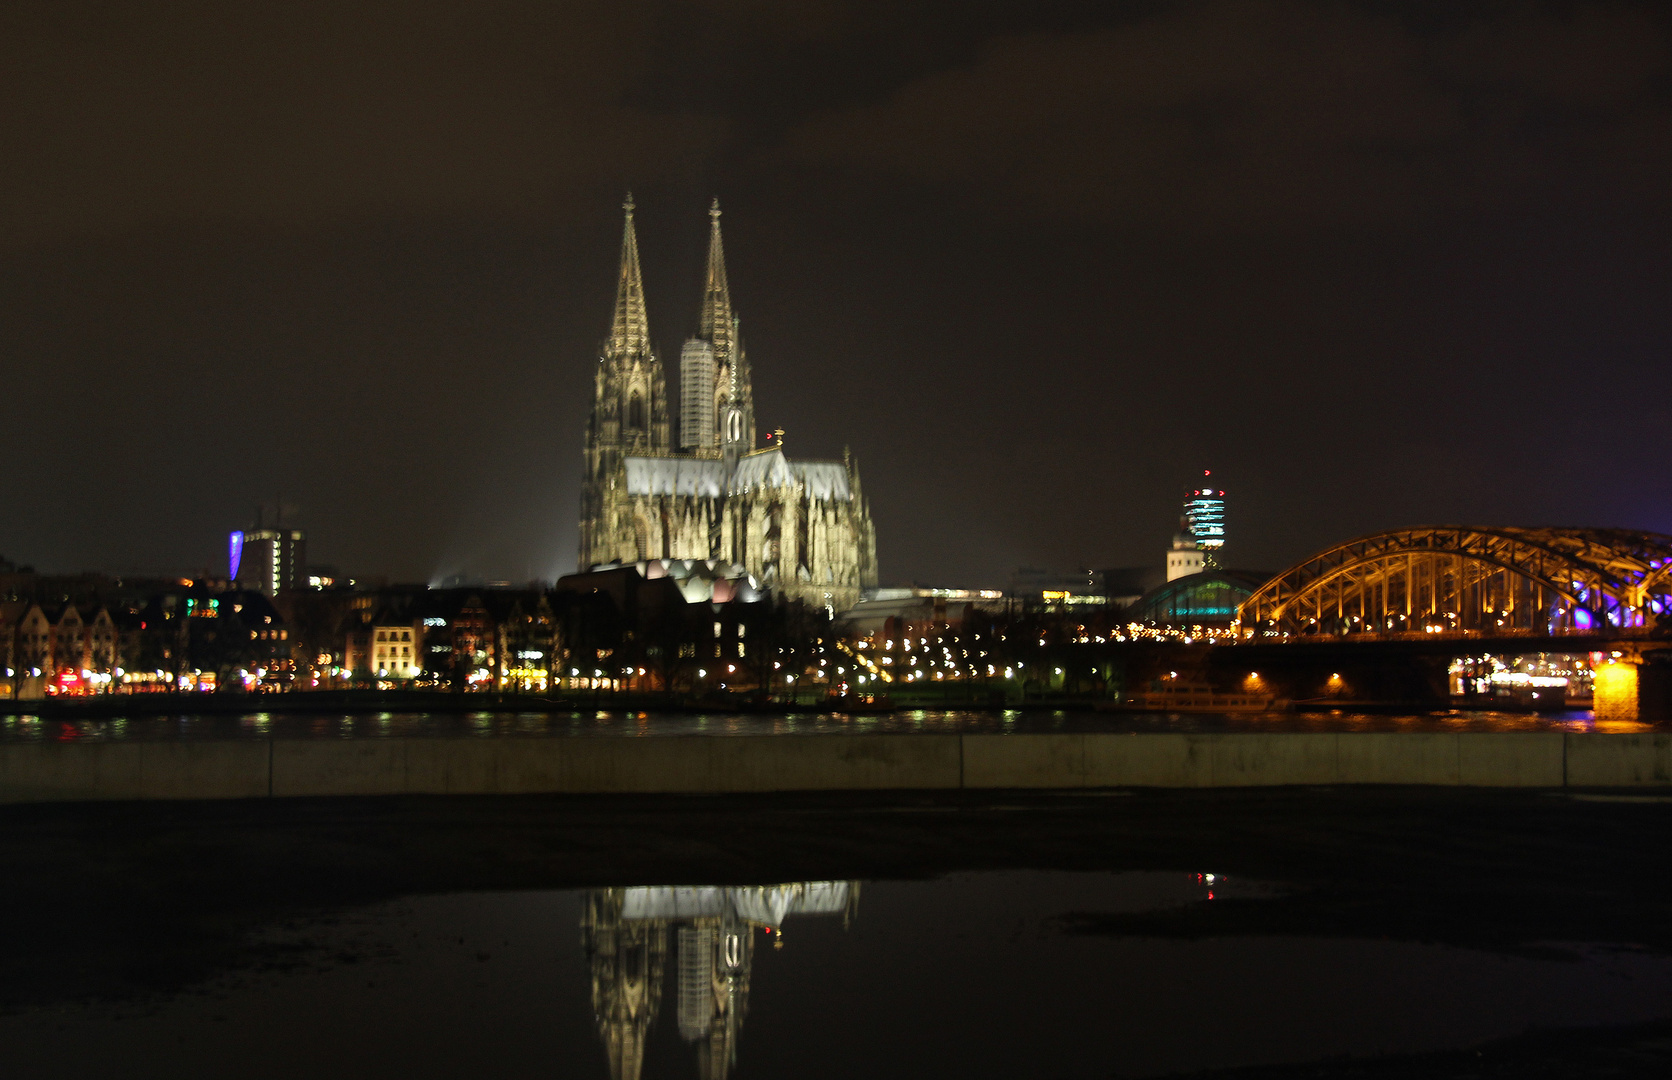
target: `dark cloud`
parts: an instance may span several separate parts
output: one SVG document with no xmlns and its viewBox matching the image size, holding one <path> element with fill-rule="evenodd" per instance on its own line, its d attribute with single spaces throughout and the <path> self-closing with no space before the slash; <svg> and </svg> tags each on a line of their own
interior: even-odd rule
<svg viewBox="0 0 1672 1080">
<path fill-rule="evenodd" d="M 792 133 L 788 149 L 806 162 L 856 175 L 879 172 L 958 191 L 977 201 L 1161 231 L 1267 230 L 1303 226 L 1402 224 L 1431 211 L 1518 203 L 1555 185 L 1578 200 L 1650 193 L 1672 182 L 1672 109 L 1667 101 L 1668 41 L 1663 22 L 1640 9 L 1584 6 L 1565 16 L 1524 14 L 1422 32 L 1387 16 L 1339 4 L 1236 0 L 1180 7 L 1159 17 L 1090 32 L 1024 36 L 995 41 L 968 66 L 926 74 L 881 102 L 822 115 Z"/>
<path fill-rule="evenodd" d="M 510 3 L 367 2 L 86 4 L 53 2 L 9 4 L 0 24 L 0 162 L 0 236 L 14 242 L 170 223 L 197 224 L 218 219 L 284 225 L 319 219 L 399 218 L 461 212 L 549 218 L 578 194 L 668 175 L 671 164 L 711 150 L 725 130 L 723 118 L 628 105 L 628 93 L 644 75 L 643 6 Z"/>
</svg>

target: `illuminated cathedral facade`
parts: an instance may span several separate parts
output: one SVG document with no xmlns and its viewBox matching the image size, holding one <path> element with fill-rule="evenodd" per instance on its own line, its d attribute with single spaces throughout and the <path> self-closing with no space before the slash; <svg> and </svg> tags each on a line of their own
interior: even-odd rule
<svg viewBox="0 0 1672 1080">
<path fill-rule="evenodd" d="M 734 564 L 777 594 L 839 611 L 852 607 L 877 578 L 875 534 L 855 464 L 845 452 L 843 461 L 795 460 L 784 455 L 781 430 L 758 447 L 750 371 L 727 281 L 717 202 L 710 210 L 711 232 L 703 295 L 695 333 L 680 352 L 678 416 L 670 415 L 663 364 L 651 345 L 631 197 L 627 201 L 614 317 L 595 372 L 593 404 L 585 441 L 579 560 L 581 569 L 667 559 Z"/>
</svg>

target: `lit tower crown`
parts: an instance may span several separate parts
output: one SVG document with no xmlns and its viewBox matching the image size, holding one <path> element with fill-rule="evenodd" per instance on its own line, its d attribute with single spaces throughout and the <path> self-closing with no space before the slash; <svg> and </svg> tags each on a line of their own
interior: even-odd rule
<svg viewBox="0 0 1672 1080">
<path fill-rule="evenodd" d="M 1204 470 L 1204 485 L 1190 492 L 1185 502 L 1184 513 L 1186 531 L 1199 546 L 1211 552 L 1224 545 L 1226 538 L 1225 503 L 1226 494 L 1223 489 L 1211 486 L 1211 470 Z"/>
</svg>

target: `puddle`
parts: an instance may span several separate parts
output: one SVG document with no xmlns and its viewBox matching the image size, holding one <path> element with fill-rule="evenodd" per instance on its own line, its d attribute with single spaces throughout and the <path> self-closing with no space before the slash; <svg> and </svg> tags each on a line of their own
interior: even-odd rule
<svg viewBox="0 0 1672 1080">
<path fill-rule="evenodd" d="M 1213 937 L 1185 940 L 1076 932 L 1083 920 L 1227 901 L 1282 903 L 1283 886 L 1204 871 L 1185 873 L 968 873 L 925 882 L 807 882 L 745 887 L 693 886 L 419 896 L 273 932 L 267 943 L 296 962 L 231 973 L 191 992 L 138 1006 L 91 1006 L 28 1011 L 0 1019 L 8 1075 L 39 1077 L 507 1077 L 904 1077 L 1153 1076 L 1208 1068 L 1461 1048 L 1541 1027 L 1622 1024 L 1672 1015 L 1672 958 L 1639 949 L 1566 942 L 1542 955 L 1508 955 L 1421 943 L 1304 936 Z"/>
</svg>

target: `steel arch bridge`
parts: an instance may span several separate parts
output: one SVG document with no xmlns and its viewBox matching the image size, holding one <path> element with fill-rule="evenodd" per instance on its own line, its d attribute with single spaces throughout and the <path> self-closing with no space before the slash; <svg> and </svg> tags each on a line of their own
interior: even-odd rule
<svg viewBox="0 0 1672 1080">
<path fill-rule="evenodd" d="M 1646 628 L 1672 610 L 1672 535 L 1613 529 L 1427 526 L 1367 535 L 1324 550 L 1270 580 L 1240 606 L 1239 625 L 1245 638 L 1315 635 L 1396 638 L 1427 635 L 1478 636 L 1610 635 Z"/>
</svg>

